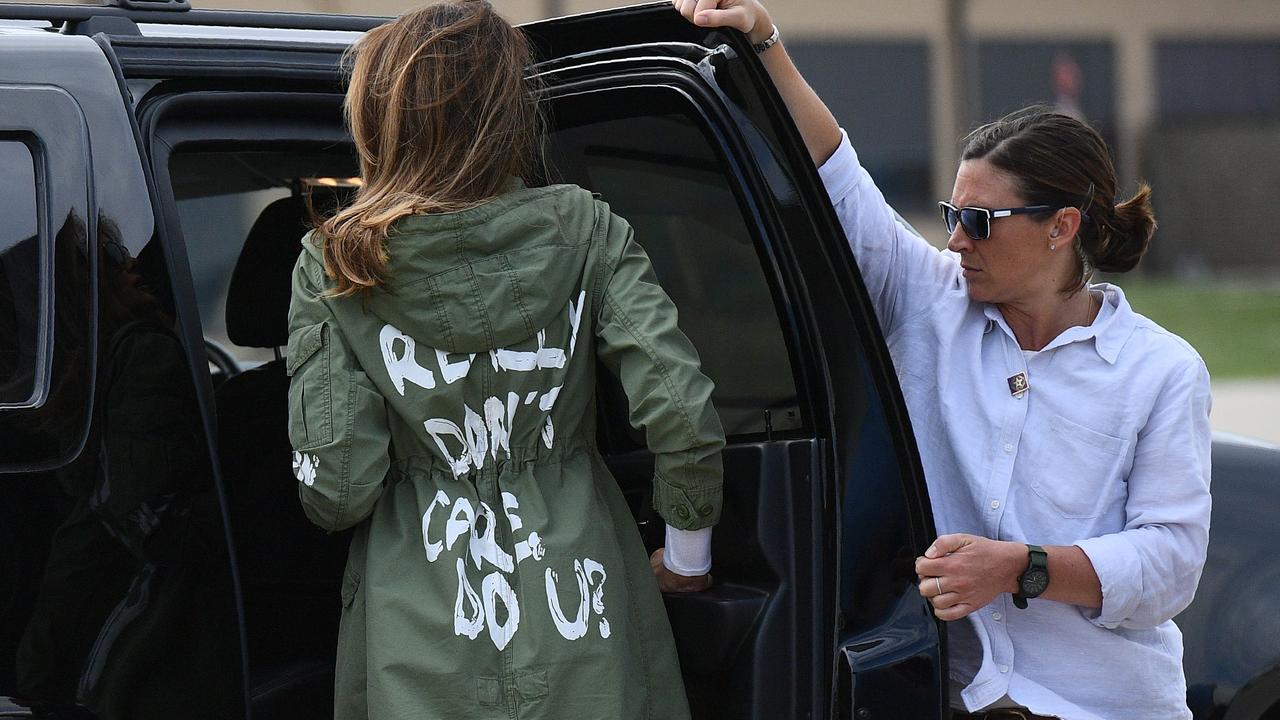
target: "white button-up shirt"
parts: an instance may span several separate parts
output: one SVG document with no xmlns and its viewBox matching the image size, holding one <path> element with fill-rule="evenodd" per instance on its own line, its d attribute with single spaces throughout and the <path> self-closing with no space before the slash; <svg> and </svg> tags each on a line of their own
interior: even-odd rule
<svg viewBox="0 0 1280 720">
<path fill-rule="evenodd" d="M 997 307 L 969 300 L 957 253 L 934 249 L 897 217 L 860 164 L 848 138 L 819 170 L 855 255 L 892 355 L 919 447 L 938 531 L 1044 545 L 1077 545 L 1087 554 L 1101 582 L 1103 601 L 1100 611 L 1037 598 L 1024 610 L 1016 609 L 1008 593 L 949 627 L 951 679 L 963 685 L 962 700 L 973 711 L 1008 697 L 1034 712 L 1075 720 L 1188 718 L 1181 635 L 1171 619 L 1191 602 L 1206 556 L 1210 510 L 1209 378 L 1202 360 L 1187 343 L 1132 310 L 1118 286 L 1092 285 L 1105 301 L 1092 325 L 1071 327 L 1037 353 L 1024 353 Z M 1011 377 L 1023 372 L 1030 388 L 1015 397 Z"/>
</svg>

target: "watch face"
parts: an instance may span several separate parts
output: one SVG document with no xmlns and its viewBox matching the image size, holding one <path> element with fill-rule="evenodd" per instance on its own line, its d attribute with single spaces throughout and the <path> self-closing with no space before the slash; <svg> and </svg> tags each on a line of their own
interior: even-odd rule
<svg viewBox="0 0 1280 720">
<path fill-rule="evenodd" d="M 1049 580 L 1048 572 L 1039 568 L 1033 568 L 1024 573 L 1020 582 L 1021 594 L 1029 598 L 1041 595 L 1047 587 Z"/>
</svg>

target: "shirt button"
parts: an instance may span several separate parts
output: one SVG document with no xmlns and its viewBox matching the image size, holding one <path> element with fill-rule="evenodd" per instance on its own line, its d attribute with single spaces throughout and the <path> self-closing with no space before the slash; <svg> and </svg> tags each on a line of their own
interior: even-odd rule
<svg viewBox="0 0 1280 720">
<path fill-rule="evenodd" d="M 1000 612 L 996 611 L 992 614 L 993 621 L 994 620 L 998 622 L 1002 620 L 1002 615 Z"/>
<path fill-rule="evenodd" d="M 682 520 L 686 520 L 690 518 L 691 513 L 687 507 L 680 505 L 674 506 L 674 512 L 676 516 Z"/>
<path fill-rule="evenodd" d="M 1011 444 L 1006 443 L 1003 447 L 1004 452 L 1009 453 L 1013 452 L 1013 445 Z"/>
<path fill-rule="evenodd" d="M 1001 673 L 1008 673 L 1010 669 L 1008 665 L 1003 665 L 1003 664 L 999 666 L 999 669 Z"/>
<path fill-rule="evenodd" d="M 992 500 L 990 504 L 991 508 L 993 509 L 997 509 L 999 508 L 1001 504 L 999 500 Z"/>
</svg>

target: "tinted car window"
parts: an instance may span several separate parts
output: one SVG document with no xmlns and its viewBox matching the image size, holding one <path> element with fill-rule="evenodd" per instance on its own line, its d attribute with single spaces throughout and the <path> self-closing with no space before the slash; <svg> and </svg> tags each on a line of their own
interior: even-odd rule
<svg viewBox="0 0 1280 720">
<path fill-rule="evenodd" d="M 37 235 L 37 212 L 34 163 L 30 150 L 21 141 L 0 141 L 0 340 L 0 405 L 32 404 L 38 397 L 37 368 L 41 360 L 37 348 L 42 317 L 39 309 L 40 289 L 39 242 Z"/>
<path fill-rule="evenodd" d="M 0 468 L 20 469 L 66 461 L 84 439 L 93 383 L 87 380 L 93 348 L 80 340 L 91 336 L 91 275 L 93 266 L 85 218 L 74 210 L 64 217 L 52 217 L 53 227 L 39 227 L 38 218 L 49 198 L 44 189 L 58 180 L 38 180 L 36 169 L 46 164 L 37 139 L 23 134 L 0 135 L 0 409 Z M 67 342 L 54 343 L 54 334 L 67 336 Z"/>
<path fill-rule="evenodd" d="M 669 112 L 638 117 L 612 115 L 612 110 L 594 110 L 571 98 L 555 107 L 557 117 L 579 120 L 552 133 L 551 154 L 559 178 L 596 191 L 633 226 L 637 240 L 650 256 L 660 281 L 679 309 L 679 324 L 699 351 L 704 372 L 715 382 L 714 403 L 729 436 L 802 428 L 803 424 L 791 362 L 771 290 L 761 265 L 752 230 L 730 180 L 734 176 L 707 137 L 702 120 L 673 102 Z M 637 97 L 608 104 L 631 112 L 656 110 L 648 98 Z"/>
</svg>

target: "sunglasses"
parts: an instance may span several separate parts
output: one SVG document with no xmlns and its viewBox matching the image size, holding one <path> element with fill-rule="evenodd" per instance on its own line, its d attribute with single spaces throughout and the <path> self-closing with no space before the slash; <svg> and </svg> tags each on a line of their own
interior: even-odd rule
<svg viewBox="0 0 1280 720">
<path fill-rule="evenodd" d="M 1041 213 L 1059 209 L 1049 205 L 1035 205 L 1016 208 L 992 209 L 977 207 L 957 207 L 945 201 L 938 203 L 949 234 L 954 232 L 958 223 L 968 237 L 974 240 L 984 240 L 990 236 L 991 222 L 995 219 L 1016 215 Z"/>
</svg>

